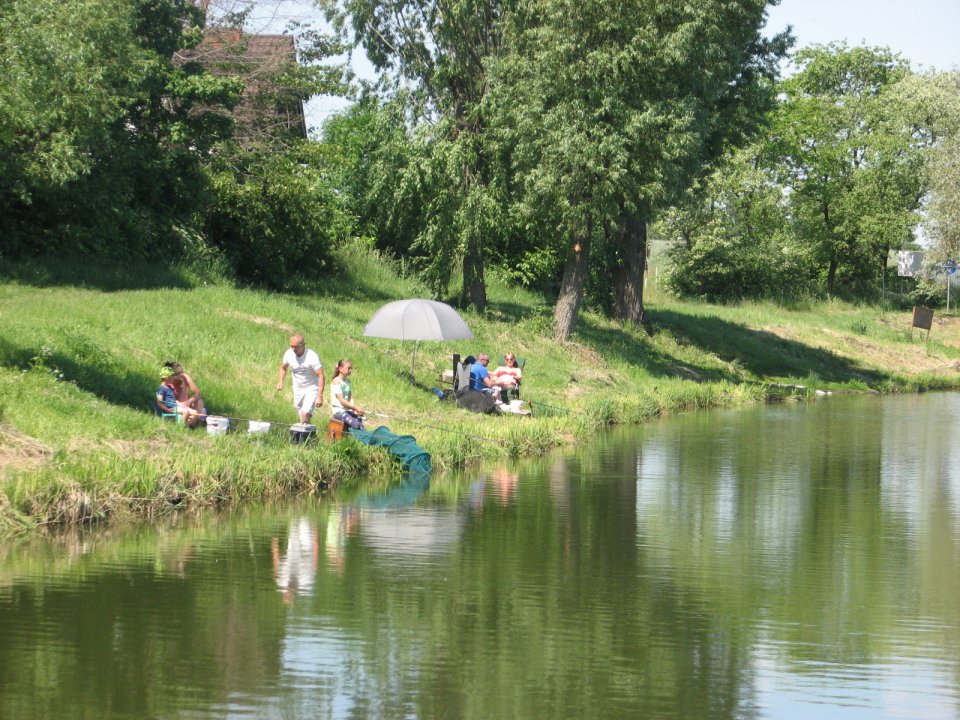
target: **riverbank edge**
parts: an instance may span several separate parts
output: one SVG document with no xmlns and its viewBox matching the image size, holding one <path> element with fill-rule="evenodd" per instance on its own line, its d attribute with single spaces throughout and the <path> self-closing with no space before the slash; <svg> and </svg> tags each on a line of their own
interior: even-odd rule
<svg viewBox="0 0 960 720">
<path fill-rule="evenodd" d="M 282 436 L 253 442 L 241 435 L 195 441 L 187 435 L 171 445 L 171 452 L 122 457 L 108 451 L 54 458 L 43 468 L 12 473 L 0 498 L 0 537 L 10 537 L 56 527 L 133 520 L 149 520 L 182 508 L 207 507 L 251 500 L 264 500 L 330 491 L 360 481 L 396 482 L 403 477 L 403 467 L 382 448 L 372 448 L 350 441 L 317 444 L 312 447 L 291 446 Z M 815 389 L 799 385 L 716 383 L 690 384 L 667 395 L 654 388 L 591 401 L 561 415 L 527 418 L 500 418 L 496 424 L 480 425 L 485 416 L 461 417 L 453 429 L 422 428 L 417 439 L 430 449 L 436 473 L 465 468 L 487 460 L 533 458 L 558 448 L 587 442 L 599 429 L 639 424 L 680 412 L 788 401 L 812 401 L 819 397 Z M 960 389 L 960 379 L 932 376 L 892 379 L 881 387 L 862 392 L 894 392 Z"/>
</svg>

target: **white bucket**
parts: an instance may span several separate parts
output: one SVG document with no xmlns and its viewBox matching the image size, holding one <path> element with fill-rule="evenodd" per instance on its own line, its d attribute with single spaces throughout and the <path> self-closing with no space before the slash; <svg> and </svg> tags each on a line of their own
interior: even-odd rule
<svg viewBox="0 0 960 720">
<path fill-rule="evenodd" d="M 230 430 L 230 419 L 225 417 L 208 416 L 206 425 L 208 434 L 211 435 L 224 435 Z"/>
<path fill-rule="evenodd" d="M 515 399 L 510 401 L 510 408 L 512 412 L 518 412 L 522 410 L 523 400 L 519 399 Z"/>
<path fill-rule="evenodd" d="M 248 424 L 248 433 L 264 433 L 268 432 L 271 426 L 269 422 L 250 420 Z"/>
</svg>

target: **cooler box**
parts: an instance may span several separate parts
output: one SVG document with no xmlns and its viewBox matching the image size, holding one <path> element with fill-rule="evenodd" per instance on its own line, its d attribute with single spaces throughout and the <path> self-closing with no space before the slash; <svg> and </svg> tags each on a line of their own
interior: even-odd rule
<svg viewBox="0 0 960 720">
<path fill-rule="evenodd" d="M 291 443 L 296 444 L 302 444 L 307 442 L 316 438 L 316 426 L 311 424 L 303 423 L 297 423 L 290 426 L 290 435 Z"/>
</svg>

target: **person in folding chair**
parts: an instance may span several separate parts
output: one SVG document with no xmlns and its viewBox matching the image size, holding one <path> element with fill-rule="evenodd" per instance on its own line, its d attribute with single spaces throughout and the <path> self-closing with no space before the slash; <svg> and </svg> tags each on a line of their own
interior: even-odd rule
<svg viewBox="0 0 960 720">
<path fill-rule="evenodd" d="M 491 378 L 502 388 L 502 393 L 504 400 L 508 401 L 513 398 L 520 398 L 520 388 L 522 377 L 522 364 L 519 364 L 517 357 L 513 353 L 507 352 L 503 357 L 503 363 L 490 373 Z"/>
<path fill-rule="evenodd" d="M 477 355 L 477 361 L 470 367 L 470 388 L 475 391 L 490 395 L 494 398 L 496 404 L 500 404 L 502 387 L 490 374 L 487 368 L 489 361 L 489 357 L 486 353 L 482 352 Z"/>
<path fill-rule="evenodd" d="M 352 385 L 350 378 L 352 371 L 352 363 L 348 358 L 343 358 L 337 363 L 335 376 L 331 383 L 331 408 L 332 418 L 344 423 L 349 429 L 361 430 L 365 429 L 363 419 L 365 411 L 353 400 Z"/>
<path fill-rule="evenodd" d="M 186 404 L 178 402 L 176 398 L 179 391 L 179 376 L 171 367 L 163 366 L 160 371 L 161 384 L 156 392 L 155 405 L 157 413 L 163 417 L 176 417 L 178 422 L 182 422 L 192 428 L 196 426 L 201 418 L 201 414 Z"/>
<path fill-rule="evenodd" d="M 496 408 L 495 400 L 492 394 L 480 392 L 471 388 L 471 369 L 479 364 L 473 356 L 468 356 L 463 362 L 458 364 L 454 380 L 454 394 L 458 408 L 480 413 L 490 413 Z"/>
</svg>

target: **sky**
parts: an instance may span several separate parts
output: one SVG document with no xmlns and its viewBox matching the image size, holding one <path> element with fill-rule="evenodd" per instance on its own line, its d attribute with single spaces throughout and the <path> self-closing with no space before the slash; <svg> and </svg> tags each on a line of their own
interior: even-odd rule
<svg viewBox="0 0 960 720">
<path fill-rule="evenodd" d="M 885 46 L 904 56 L 915 70 L 935 68 L 939 70 L 960 69 L 960 0 L 781 0 L 780 5 L 770 8 L 766 32 L 772 35 L 792 25 L 797 47 L 845 40 L 849 45 Z M 281 32 L 290 19 L 319 20 L 320 16 L 308 0 L 260 0 L 261 18 L 250 29 L 255 32 Z M 339 98 L 317 97 L 307 104 L 307 125 L 317 127 L 331 114 L 343 109 L 348 104 Z M 370 76 L 373 70 L 365 59 L 355 62 L 354 70 L 362 76 Z"/>
<path fill-rule="evenodd" d="M 793 26 L 797 47 L 846 40 L 849 45 L 885 46 L 904 56 L 915 70 L 931 69 L 948 70 L 960 68 L 960 0 L 782 0 L 780 5 L 770 9 L 768 14 L 767 33 L 777 32 L 789 24 Z"/>
</svg>

